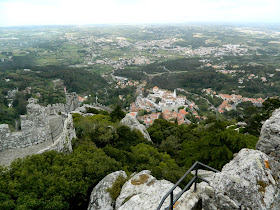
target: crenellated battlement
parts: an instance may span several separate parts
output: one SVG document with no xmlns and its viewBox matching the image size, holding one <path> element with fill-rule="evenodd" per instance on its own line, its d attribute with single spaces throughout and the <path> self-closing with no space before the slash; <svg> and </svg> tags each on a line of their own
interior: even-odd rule
<svg viewBox="0 0 280 210">
<path fill-rule="evenodd" d="M 21 131 L 15 132 L 11 132 L 7 124 L 0 124 L 0 151 L 8 149 L 18 148 L 22 148 L 41 143 L 51 138 L 51 129 L 49 124 L 48 115 L 46 108 L 36 104 L 31 103 L 27 105 L 27 115 L 21 115 Z"/>
<path fill-rule="evenodd" d="M 75 109 L 79 107 L 79 104 L 78 95 L 74 92 L 70 93 L 66 93 L 65 96 L 66 94 L 66 102 L 65 109 L 67 113 L 68 113 L 75 110 Z"/>
<path fill-rule="evenodd" d="M 55 104 L 49 104 L 47 107 L 47 111 L 49 115 L 54 115 L 64 112 L 66 112 L 66 108 L 65 104 L 61 103 L 57 103 Z"/>
<path fill-rule="evenodd" d="M 15 132 L 11 132 L 7 124 L 0 124 L 0 152 L 8 149 L 23 148 L 42 143 L 48 140 L 54 140 L 55 137 L 59 137 L 63 129 L 64 120 L 69 116 L 66 114 L 72 111 L 79 107 L 78 99 L 78 95 L 75 93 L 66 93 L 66 104 L 58 103 L 49 105 L 46 107 L 39 105 L 36 100 L 30 99 L 27 107 L 27 115 L 21 115 L 21 131 Z"/>
</svg>

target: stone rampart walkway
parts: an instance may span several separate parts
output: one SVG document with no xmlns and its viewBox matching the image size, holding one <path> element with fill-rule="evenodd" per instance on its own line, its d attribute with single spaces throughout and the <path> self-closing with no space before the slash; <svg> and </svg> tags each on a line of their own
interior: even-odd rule
<svg viewBox="0 0 280 210">
<path fill-rule="evenodd" d="M 0 165 L 2 165 L 9 166 L 13 160 L 17 159 L 18 158 L 22 158 L 28 155 L 32 155 L 49 146 L 52 144 L 52 140 L 48 140 L 40 144 L 30 146 L 30 147 L 23 148 L 11 149 L 0 152 Z"/>
<path fill-rule="evenodd" d="M 22 158 L 28 155 L 36 154 L 38 152 L 43 149 L 44 149 L 49 146 L 57 139 L 58 139 L 61 134 L 63 130 L 63 125 L 62 118 L 59 116 L 52 116 L 54 117 L 49 117 L 50 125 L 54 138 L 53 141 L 51 139 L 48 140 L 42 143 L 23 148 L 10 149 L 0 152 L 0 165 L 2 165 L 9 166 L 13 160 L 17 159 L 18 158 Z"/>
</svg>

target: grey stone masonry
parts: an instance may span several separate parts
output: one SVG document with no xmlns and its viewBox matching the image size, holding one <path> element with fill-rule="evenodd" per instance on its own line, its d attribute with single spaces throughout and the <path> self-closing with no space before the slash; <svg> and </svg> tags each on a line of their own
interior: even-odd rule
<svg viewBox="0 0 280 210">
<path fill-rule="evenodd" d="M 59 152 L 63 152 L 67 153 L 72 152 L 72 139 L 75 138 L 76 138 L 75 127 L 74 129 L 73 119 L 71 114 L 69 114 L 64 122 L 64 123 L 62 132 L 58 139 L 51 145 L 44 149 L 43 149 L 36 153 L 39 154 L 40 154 L 47 151 L 55 150 Z"/>
<path fill-rule="evenodd" d="M 0 124 L 0 165 L 8 165 L 17 158 L 22 158 L 28 155 L 42 153 L 46 151 L 53 150 L 61 152 L 72 152 L 72 145 L 71 140 L 76 137 L 72 116 L 67 112 L 72 111 L 79 106 L 78 101 L 78 97 L 76 93 L 66 94 L 68 104 L 54 104 L 44 107 L 36 104 L 37 100 L 29 100 L 29 104 L 27 106 L 27 115 L 21 115 L 21 131 L 15 132 L 11 132 L 7 124 Z"/>
<path fill-rule="evenodd" d="M 68 113 L 75 110 L 75 109 L 79 107 L 79 104 L 78 95 L 74 92 L 70 93 L 66 93 L 66 104 L 65 108 L 67 113 Z"/>
<path fill-rule="evenodd" d="M 49 115 L 56 115 L 63 112 L 66 112 L 66 109 L 65 104 L 61 103 L 56 103 L 58 104 L 51 104 L 50 106 L 50 103 L 47 107 L 47 111 Z"/>
<path fill-rule="evenodd" d="M 9 149 L 22 148 L 42 143 L 51 138 L 51 131 L 48 119 L 48 114 L 45 107 L 39 106 L 41 105 L 31 103 L 27 105 L 27 115 L 21 116 L 21 131 L 17 132 L 11 132 L 7 124 L 0 124 L 0 151 Z"/>
</svg>

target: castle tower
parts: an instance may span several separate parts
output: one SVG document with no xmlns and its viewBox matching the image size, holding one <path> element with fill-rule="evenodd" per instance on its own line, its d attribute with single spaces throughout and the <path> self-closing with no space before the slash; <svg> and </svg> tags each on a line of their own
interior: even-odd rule
<svg viewBox="0 0 280 210">
<path fill-rule="evenodd" d="M 66 106 L 65 108 L 67 113 L 73 111 L 80 106 L 79 105 L 78 95 L 74 92 L 70 93 L 66 93 Z"/>
<path fill-rule="evenodd" d="M 177 97 L 176 94 L 176 89 L 174 89 L 173 97 L 176 98 Z"/>
</svg>

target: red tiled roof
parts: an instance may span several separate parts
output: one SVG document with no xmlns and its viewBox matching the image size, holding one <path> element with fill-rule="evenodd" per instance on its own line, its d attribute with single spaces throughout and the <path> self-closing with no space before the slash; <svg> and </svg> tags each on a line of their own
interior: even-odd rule
<svg viewBox="0 0 280 210">
<path fill-rule="evenodd" d="M 133 116 L 136 116 L 136 114 L 137 113 L 133 112 L 128 113 Z"/>
</svg>

